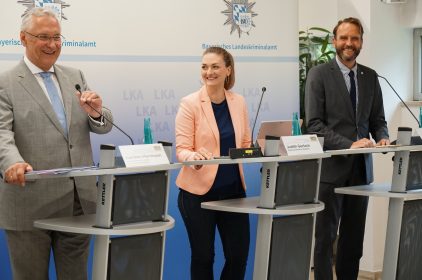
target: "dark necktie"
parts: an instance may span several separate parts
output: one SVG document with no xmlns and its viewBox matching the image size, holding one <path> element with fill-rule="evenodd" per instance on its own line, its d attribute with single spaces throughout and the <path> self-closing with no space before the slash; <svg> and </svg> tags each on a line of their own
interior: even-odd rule
<svg viewBox="0 0 422 280">
<path fill-rule="evenodd" d="M 356 86 L 354 76 L 354 72 L 352 71 L 350 71 L 348 75 L 349 75 L 350 79 L 350 97 L 353 109 L 353 111 L 356 115 Z"/>
</svg>

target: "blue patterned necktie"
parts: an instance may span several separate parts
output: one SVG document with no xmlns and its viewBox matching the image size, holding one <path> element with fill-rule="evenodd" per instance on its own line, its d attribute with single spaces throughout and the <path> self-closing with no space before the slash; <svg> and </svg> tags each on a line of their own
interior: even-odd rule
<svg viewBox="0 0 422 280">
<path fill-rule="evenodd" d="M 354 72 L 352 71 L 350 71 L 348 75 L 349 75 L 350 79 L 350 98 L 352 103 L 353 111 L 356 115 L 356 86 L 354 77 Z"/>
<path fill-rule="evenodd" d="M 43 72 L 39 73 L 43 80 L 47 90 L 52 106 L 64 131 L 67 138 L 67 124 L 66 117 L 63 105 L 58 92 L 57 88 L 54 83 L 52 77 L 51 78 L 52 73 L 48 72 Z"/>
</svg>

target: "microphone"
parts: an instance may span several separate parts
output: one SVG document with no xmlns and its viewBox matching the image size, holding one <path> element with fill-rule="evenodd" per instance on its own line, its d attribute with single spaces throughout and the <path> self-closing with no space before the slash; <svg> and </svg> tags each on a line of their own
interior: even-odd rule
<svg viewBox="0 0 422 280">
<path fill-rule="evenodd" d="M 377 74 L 378 77 L 381 78 L 387 82 L 387 83 L 396 95 L 400 100 L 402 104 L 406 107 L 407 111 L 411 114 L 416 121 L 418 125 L 418 127 L 421 127 L 421 125 L 418 119 L 412 112 L 410 109 L 403 100 L 394 88 L 386 78 Z"/>
<path fill-rule="evenodd" d="M 246 158 L 261 157 L 262 155 L 262 151 L 260 147 L 255 147 L 254 143 L 253 142 L 253 134 L 257 119 L 258 115 L 261 105 L 264 93 L 266 92 L 266 87 L 262 87 L 262 92 L 256 115 L 251 135 L 251 143 L 250 148 L 230 148 L 229 151 L 229 157 L 232 159 L 242 158 Z"/>
<path fill-rule="evenodd" d="M 125 132 L 119 127 L 110 120 L 103 115 L 102 113 L 97 110 L 92 106 L 88 103 L 84 103 L 86 104 L 92 109 L 99 114 L 103 118 L 107 121 L 109 122 L 126 136 L 128 137 L 132 145 L 134 145 L 134 142 L 132 138 Z M 78 92 L 82 94 L 81 87 L 79 84 L 75 84 L 75 88 Z"/>
<path fill-rule="evenodd" d="M 255 147 L 255 145 L 253 139 L 254 131 L 257 119 L 261 105 L 264 94 L 266 91 L 266 87 L 262 87 L 262 93 L 261 95 L 259 104 L 257 110 L 254 122 L 252 131 L 251 136 L 251 147 Z"/>
</svg>

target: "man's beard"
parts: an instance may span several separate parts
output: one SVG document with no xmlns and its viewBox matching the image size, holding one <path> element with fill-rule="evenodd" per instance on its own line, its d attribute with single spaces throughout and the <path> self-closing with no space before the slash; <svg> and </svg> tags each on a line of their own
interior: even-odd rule
<svg viewBox="0 0 422 280">
<path fill-rule="evenodd" d="M 356 49 L 355 47 L 344 47 L 342 48 L 336 48 L 336 52 L 339 57 L 344 61 L 354 61 L 356 59 L 360 52 L 360 49 Z M 351 56 L 347 56 L 343 54 L 343 50 L 347 50 L 345 49 L 349 49 L 353 50 L 353 55 Z"/>
</svg>

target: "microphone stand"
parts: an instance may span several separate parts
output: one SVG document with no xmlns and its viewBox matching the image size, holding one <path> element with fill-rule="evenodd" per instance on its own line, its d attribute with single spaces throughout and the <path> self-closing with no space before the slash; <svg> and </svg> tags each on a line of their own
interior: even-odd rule
<svg viewBox="0 0 422 280">
<path fill-rule="evenodd" d="M 251 135 L 251 143 L 250 147 L 255 147 L 255 145 L 253 139 L 254 131 L 257 120 L 258 114 L 260 110 L 261 105 L 264 94 L 266 91 L 266 87 L 262 87 L 262 92 L 259 104 L 257 110 L 257 112 L 255 118 L 253 127 Z"/>
<path fill-rule="evenodd" d="M 419 129 L 421 127 L 420 122 L 403 100 L 394 88 L 386 78 L 377 74 L 378 77 L 381 78 L 387 82 L 387 83 L 396 95 L 400 100 L 401 102 L 416 121 L 418 125 Z M 422 141 L 421 136 L 412 136 L 411 139 L 410 144 L 413 145 L 422 145 Z M 397 140 L 391 142 L 393 145 L 393 143 L 396 144 L 397 142 Z M 399 133 L 400 131 L 400 126 L 399 128 Z"/>
<path fill-rule="evenodd" d="M 105 120 L 109 122 L 126 136 L 128 137 L 132 145 L 134 145 L 134 142 L 132 138 L 125 132 L 119 127 L 110 120 L 103 115 L 102 113 L 97 110 L 91 105 L 88 103 L 84 103 L 86 104 L 92 109 L 100 115 L 100 117 L 104 118 Z M 81 88 L 79 84 L 77 84 L 76 83 L 75 88 L 78 92 L 82 94 Z"/>
<path fill-rule="evenodd" d="M 229 149 L 229 157 L 232 159 L 242 158 L 246 158 L 261 157 L 262 155 L 262 151 L 260 147 L 255 147 L 254 143 L 253 142 L 253 133 L 256 123 L 258 114 L 260 109 L 263 96 L 267 88 L 263 87 L 261 96 L 256 115 L 251 135 L 251 143 L 250 148 L 233 148 Z"/>
<path fill-rule="evenodd" d="M 419 121 L 415 115 L 414 115 L 410 109 L 403 100 L 400 96 L 396 91 L 394 88 L 386 78 L 377 74 L 378 77 L 381 78 L 386 81 L 389 86 L 400 100 L 403 105 L 405 106 L 408 111 L 413 117 L 416 121 L 418 125 L 418 127 L 421 127 L 421 125 Z"/>
</svg>

